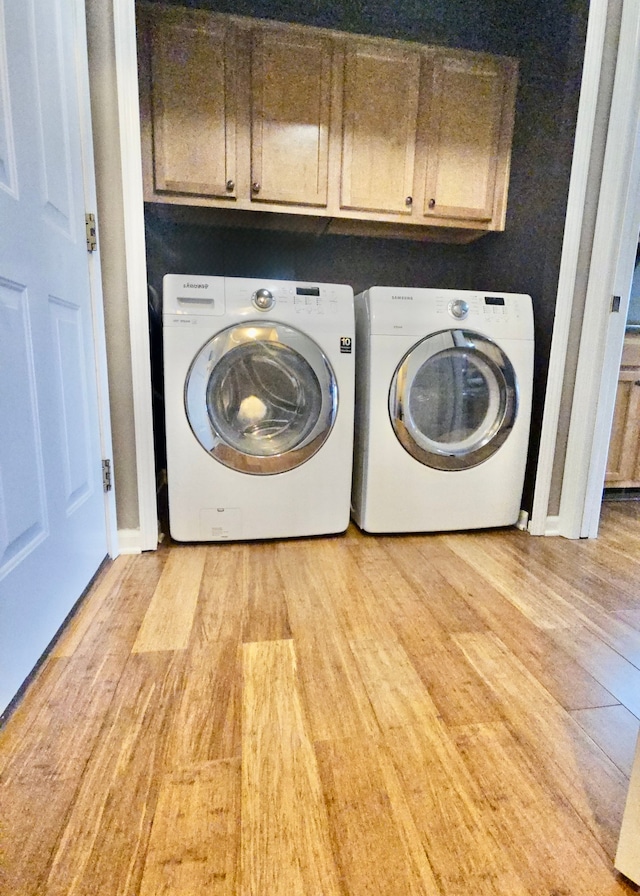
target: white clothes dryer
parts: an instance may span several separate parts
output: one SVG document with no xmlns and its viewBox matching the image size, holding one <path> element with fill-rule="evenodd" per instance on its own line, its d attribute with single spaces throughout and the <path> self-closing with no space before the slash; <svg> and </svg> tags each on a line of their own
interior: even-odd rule
<svg viewBox="0 0 640 896">
<path fill-rule="evenodd" d="M 342 285 L 168 274 L 163 282 L 163 332 L 169 528 L 173 538 L 179 541 L 210 541 L 264 539 L 337 533 L 346 530 L 349 521 L 354 415 L 354 317 L 352 288 Z"/>
<path fill-rule="evenodd" d="M 528 446 L 532 394 L 534 343 L 532 303 L 529 295 L 450 290 L 374 287 L 355 297 L 357 354 L 356 363 L 356 412 L 352 514 L 359 527 L 370 532 L 407 532 L 459 530 L 513 525 L 519 516 Z"/>
</svg>

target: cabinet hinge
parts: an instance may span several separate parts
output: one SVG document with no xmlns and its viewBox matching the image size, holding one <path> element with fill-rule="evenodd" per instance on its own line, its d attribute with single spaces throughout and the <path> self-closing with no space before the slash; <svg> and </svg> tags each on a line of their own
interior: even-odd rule
<svg viewBox="0 0 640 896">
<path fill-rule="evenodd" d="M 88 252 L 93 252 L 97 250 L 97 239 L 96 232 L 95 215 L 92 213 L 86 213 L 85 217 L 86 239 Z"/>
<path fill-rule="evenodd" d="M 111 459 L 102 459 L 102 465 L 103 487 L 104 492 L 108 492 L 112 489 L 111 470 Z"/>
</svg>

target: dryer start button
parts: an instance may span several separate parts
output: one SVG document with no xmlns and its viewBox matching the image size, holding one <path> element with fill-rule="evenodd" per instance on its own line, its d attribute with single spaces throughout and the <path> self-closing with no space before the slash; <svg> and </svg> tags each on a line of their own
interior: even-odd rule
<svg viewBox="0 0 640 896">
<path fill-rule="evenodd" d="M 252 298 L 253 305 L 259 310 L 264 311 L 270 310 L 275 304 L 275 300 L 272 293 L 267 288 L 261 288 L 256 291 Z"/>
<path fill-rule="evenodd" d="M 448 306 L 450 314 L 455 318 L 459 320 L 466 318 L 469 312 L 469 305 L 465 300 L 457 299 L 450 302 Z"/>
</svg>

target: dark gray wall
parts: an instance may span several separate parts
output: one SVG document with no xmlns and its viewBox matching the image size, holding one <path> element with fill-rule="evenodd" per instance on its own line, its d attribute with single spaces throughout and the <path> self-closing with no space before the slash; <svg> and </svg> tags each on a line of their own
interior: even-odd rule
<svg viewBox="0 0 640 896">
<path fill-rule="evenodd" d="M 533 5 L 522 0 L 395 0 L 347 0 L 343 3 L 289 0 L 193 0 L 180 5 L 293 22 L 515 56 L 521 61 L 506 232 L 488 235 L 468 247 L 406 241 L 219 228 L 172 222 L 151 205 L 146 211 L 150 284 L 159 290 L 163 274 L 170 271 L 235 276 L 264 276 L 349 283 L 355 292 L 372 285 L 447 287 L 523 292 L 532 295 L 536 322 L 536 372 L 531 445 L 523 505 L 530 509 L 548 363 L 588 11 L 588 0 L 554 0 Z"/>
</svg>

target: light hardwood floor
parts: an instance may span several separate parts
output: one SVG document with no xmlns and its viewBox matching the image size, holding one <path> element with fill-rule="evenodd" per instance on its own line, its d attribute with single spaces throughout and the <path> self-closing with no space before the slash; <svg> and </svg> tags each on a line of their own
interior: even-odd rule
<svg viewBox="0 0 640 896">
<path fill-rule="evenodd" d="M 236 896 L 606 896 L 636 892 L 612 867 L 640 715 L 640 504 L 614 503 L 605 505 L 601 538 L 587 542 L 534 538 L 515 530 L 423 536 L 366 537 L 351 526 L 345 536 L 266 543 L 184 546 L 165 544 L 155 553 L 117 559 L 102 574 L 0 734 L 0 893 L 4 896 Z"/>
</svg>

